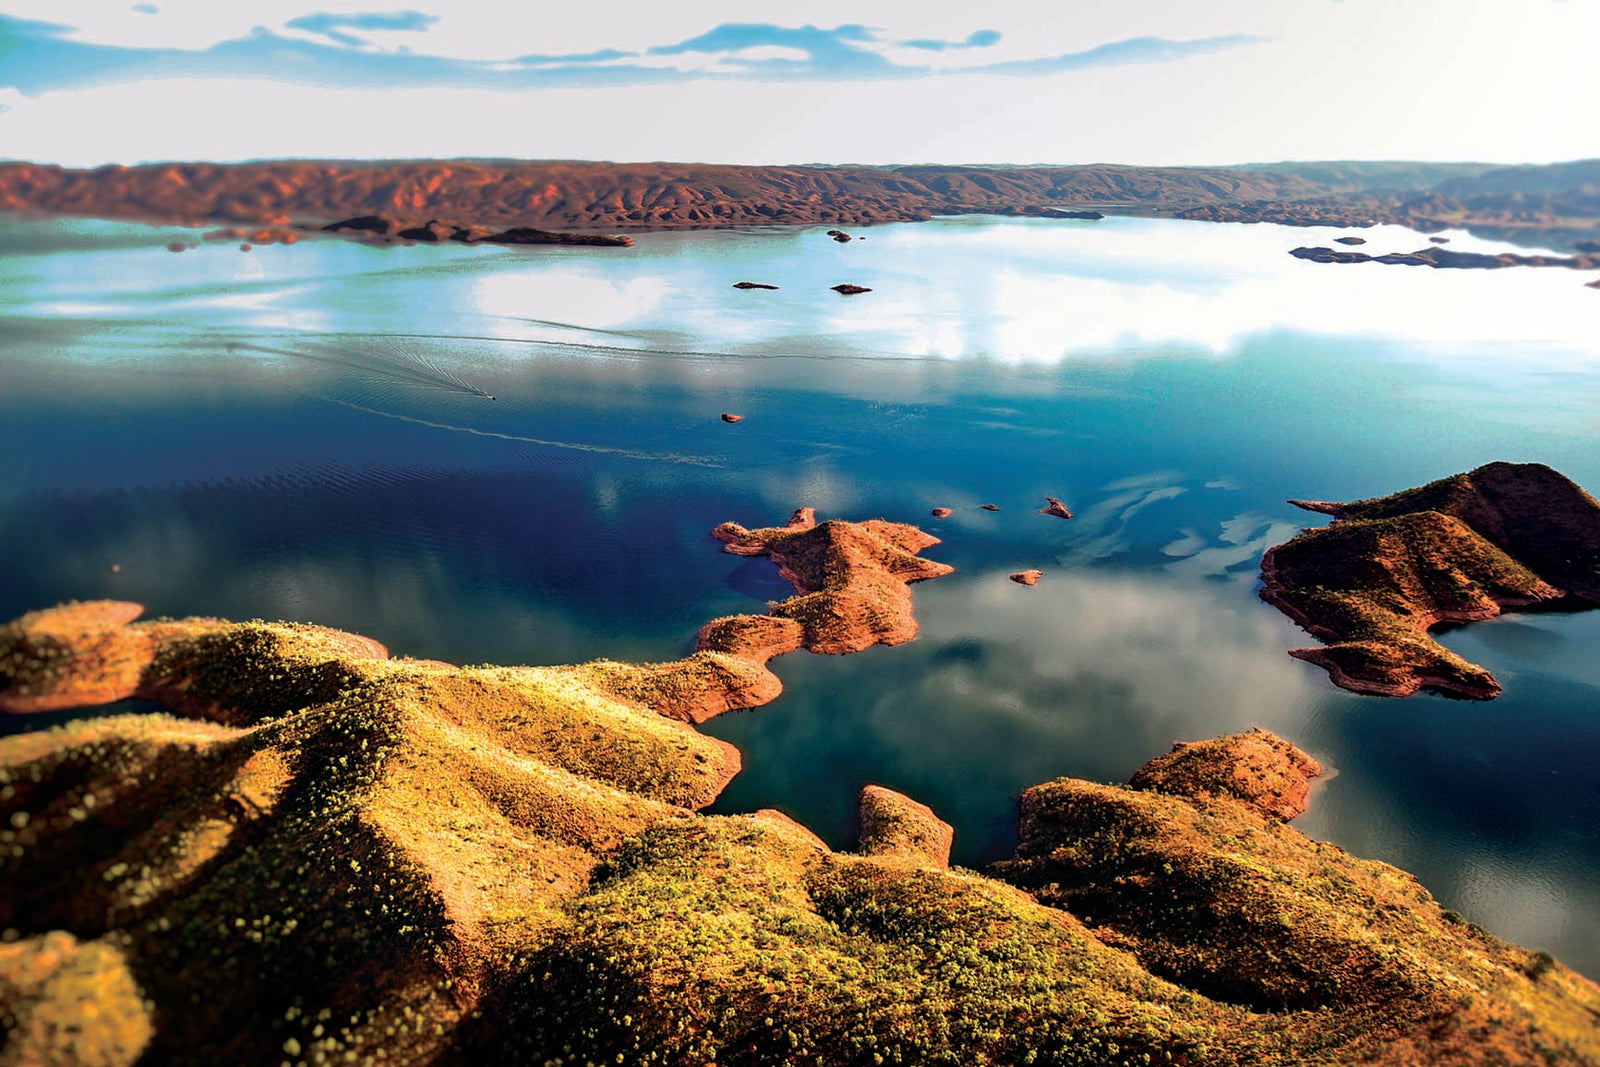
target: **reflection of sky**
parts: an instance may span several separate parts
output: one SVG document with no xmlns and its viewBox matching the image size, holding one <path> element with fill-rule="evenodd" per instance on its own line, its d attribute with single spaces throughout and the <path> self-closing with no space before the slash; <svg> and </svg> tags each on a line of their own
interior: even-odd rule
<svg viewBox="0 0 1600 1067">
<path fill-rule="evenodd" d="M 856 790 L 870 781 L 901 789 L 929 804 L 957 828 L 957 859 L 971 864 L 1009 850 L 1011 805 L 1020 788 L 1064 774 L 1118 780 L 1180 738 L 1209 736 L 1257 725 L 1294 735 L 1319 682 L 1282 651 L 1295 628 L 1225 586 L 1146 573 L 1048 572 L 1036 588 L 1009 582 L 1004 568 L 959 574 L 915 587 L 921 635 L 910 645 L 841 661 L 792 656 L 773 664 L 789 689 L 779 703 L 757 713 L 716 719 L 707 729 L 739 745 L 749 766 L 772 767 L 735 782 L 719 809 L 772 803 L 827 828 L 835 844 L 848 843 Z M 817 767 L 846 765 L 856 777 L 839 781 Z M 850 692 L 849 712 L 827 707 Z M 819 753 L 814 760 L 787 759 L 785 753 Z"/>
<path fill-rule="evenodd" d="M 1250 336 L 1288 327 L 1347 337 L 1402 339 L 1415 345 L 1413 358 L 1498 362 L 1497 344 L 1517 342 L 1520 373 L 1588 367 L 1600 352 L 1592 328 L 1594 301 L 1580 273 L 1557 269 L 1460 270 L 1306 263 L 1285 254 L 1298 244 L 1326 244 L 1341 231 L 1112 218 L 1097 222 L 952 220 L 861 228 L 856 241 L 838 246 L 812 229 L 691 234 L 641 234 L 631 250 L 376 248 L 327 241 L 241 253 L 231 244 L 208 245 L 174 256 L 157 243 L 172 231 L 152 231 L 150 247 L 76 254 L 69 268 L 30 255 L 0 262 L 10 312 L 65 317 L 92 313 L 156 320 L 173 309 L 235 329 L 324 329 L 329 323 L 318 303 L 334 304 L 342 328 L 404 332 L 462 332 L 509 339 L 585 342 L 590 330 L 629 329 L 688 339 L 712 351 L 828 352 L 1050 362 L 1071 354 L 1123 359 L 1157 345 L 1226 352 Z M 1359 231 L 1373 254 L 1426 247 L 1424 235 L 1388 225 Z M 826 290 L 842 280 L 872 286 L 874 293 L 844 299 Z M 1451 249 L 1498 250 L 1500 246 L 1455 232 Z M 738 279 L 779 283 L 778 292 L 731 290 Z M 609 343 L 648 348 L 624 337 Z"/>
<path fill-rule="evenodd" d="M 377 248 L 341 241 L 165 252 L 178 231 L 95 223 L 4 223 L 0 257 L 0 447 L 0 617 L 68 597 L 128 596 L 160 612 L 310 619 L 371 634 L 403 652 L 461 662 L 674 658 L 703 621 L 787 595 L 768 565 L 723 556 L 705 532 L 718 522 L 777 523 L 802 503 L 831 516 L 918 521 L 944 540 L 927 553 L 959 570 L 916 591 L 920 640 L 851 657 L 787 656 L 776 664 L 788 691 L 774 706 L 712 724 L 747 753 L 725 806 L 790 805 L 836 842 L 852 836 L 855 787 L 870 780 L 908 791 L 954 823 L 969 863 L 1006 847 L 1018 789 L 1063 773 L 1118 780 L 1175 741 L 1258 725 L 1278 730 L 1338 770 L 1304 820 L 1307 831 L 1415 871 L 1453 908 L 1600 973 L 1600 840 L 1600 727 L 1592 719 L 1600 615 L 1524 615 L 1447 634 L 1451 646 L 1498 672 L 1508 692 L 1490 705 L 1357 699 L 1283 652 L 1309 639 L 1254 595 L 1260 551 L 1319 519 L 1288 507 L 1287 496 L 1352 500 L 1499 459 L 1547 461 L 1591 488 L 1600 485 L 1593 294 L 1568 270 L 1455 271 L 1307 264 L 1284 254 L 1334 231 L 1123 220 L 967 220 L 863 228 L 842 246 L 815 230 L 640 234 L 633 249 Z M 489 401 L 396 362 L 409 354 L 499 397 Z M 1422 247 L 1417 233 L 1363 230 L 1371 252 Z M 1073 521 L 1035 514 L 1049 494 L 1073 508 Z M 1045 571 L 1031 590 L 1004 579 L 1027 566 Z M 859 298 L 827 291 L 842 280 L 875 288 Z M 743 279 L 782 285 L 777 292 L 732 290 Z"/>
</svg>

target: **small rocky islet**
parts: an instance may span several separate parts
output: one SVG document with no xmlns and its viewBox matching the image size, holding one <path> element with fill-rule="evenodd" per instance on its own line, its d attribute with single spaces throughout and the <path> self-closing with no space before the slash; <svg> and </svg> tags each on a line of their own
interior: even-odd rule
<svg viewBox="0 0 1600 1067">
<path fill-rule="evenodd" d="M 712 713 L 769 702 L 780 689 L 765 660 L 800 647 L 838 653 L 914 635 L 907 585 L 951 570 L 918 554 L 937 540 L 903 523 L 822 521 L 800 508 L 783 527 L 717 526 L 727 552 L 771 558 L 798 592 L 768 613 L 712 620 L 687 660 L 643 666 L 601 661 L 564 668 L 463 667 L 391 657 L 377 641 L 315 626 L 196 619 L 137 622 L 138 605 L 98 601 L 32 613 L 0 629 L 0 699 L 19 712 L 141 695 L 172 713 L 101 717 L 0 740 L 1 871 L 13 892 L 0 900 L 0 992 L 13 1062 L 365 1062 L 463 1064 L 492 1061 L 724 1064 L 906 1063 L 1219 1064 L 1600 1063 L 1600 988 L 1542 953 L 1508 944 L 1441 907 L 1409 874 L 1306 838 L 1285 823 L 1304 811 L 1317 760 L 1261 730 L 1174 747 L 1118 787 L 1065 777 L 1024 791 L 1016 855 L 979 873 L 949 867 L 951 828 L 924 804 L 878 785 L 861 790 L 858 849 L 841 853 L 783 814 L 699 815 L 740 767 L 737 750 L 692 729 Z"/>
</svg>

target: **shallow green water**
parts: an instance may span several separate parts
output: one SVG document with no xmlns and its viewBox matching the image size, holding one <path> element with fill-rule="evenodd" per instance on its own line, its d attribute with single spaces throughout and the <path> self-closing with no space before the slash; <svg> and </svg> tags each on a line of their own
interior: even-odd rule
<svg viewBox="0 0 1600 1067">
<path fill-rule="evenodd" d="M 1017 792 L 1062 773 L 1117 781 L 1174 742 L 1260 724 L 1304 746 L 1331 768 L 1301 829 L 1413 871 L 1451 908 L 1600 975 L 1600 614 L 1516 616 L 1453 632 L 1449 644 L 1497 672 L 1507 692 L 1490 704 L 1354 697 L 1283 652 L 1310 639 L 1255 597 L 1260 551 L 1317 519 L 1283 500 L 1373 496 L 1498 459 L 1546 461 L 1593 490 L 1600 486 L 1600 298 L 1569 271 L 1463 272 L 1310 264 L 1284 254 L 1334 232 L 1123 219 L 1084 222 L 957 219 L 865 229 L 844 246 L 811 229 L 640 235 L 633 249 L 374 248 L 343 242 L 165 252 L 177 233 L 108 223 L 0 223 L 0 616 L 72 597 L 134 598 L 155 613 L 312 620 L 373 635 L 398 652 L 462 662 L 539 663 L 680 656 L 703 621 L 789 595 L 769 563 L 724 556 L 706 532 L 718 522 L 777 523 L 802 503 L 828 516 L 915 521 L 944 539 L 927 553 L 958 571 L 915 589 L 920 639 L 842 659 L 797 653 L 774 662 L 787 690 L 777 703 L 706 727 L 742 748 L 746 769 L 712 810 L 781 806 L 840 846 L 852 841 L 858 787 L 878 781 L 922 799 L 957 828 L 957 861 L 976 866 L 1012 847 Z M 1422 236 L 1383 227 L 1365 233 L 1374 252 L 1420 248 Z M 1049 493 L 1078 512 L 1071 523 L 1034 513 Z M 1046 572 L 1035 589 L 1005 580 L 1023 566 Z M 742 278 L 781 285 L 779 292 L 732 290 Z M 827 288 L 845 281 L 874 292 L 844 299 Z"/>
</svg>

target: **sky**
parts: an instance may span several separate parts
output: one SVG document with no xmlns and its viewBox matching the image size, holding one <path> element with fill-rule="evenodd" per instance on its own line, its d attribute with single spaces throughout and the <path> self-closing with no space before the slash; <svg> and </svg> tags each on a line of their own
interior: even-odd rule
<svg viewBox="0 0 1600 1067">
<path fill-rule="evenodd" d="M 1220 164 L 1298 159 L 1390 159 L 1543 162 L 1600 156 L 1600 0 L 1046 0 L 962 5 L 914 0 L 814 0 L 803 5 L 733 5 L 705 0 L 544 5 L 496 0 L 142 0 L 0 0 L 0 157 L 80 166 L 181 159 L 481 157 L 749 163 Z"/>
</svg>

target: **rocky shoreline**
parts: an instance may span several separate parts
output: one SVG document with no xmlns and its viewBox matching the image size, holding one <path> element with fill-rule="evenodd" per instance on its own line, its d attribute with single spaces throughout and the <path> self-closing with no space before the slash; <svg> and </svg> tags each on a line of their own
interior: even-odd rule
<svg viewBox="0 0 1600 1067">
<path fill-rule="evenodd" d="M 34 163 L 0 163 L 0 211 L 134 219 L 186 225 L 315 229 L 372 216 L 389 221 L 394 240 L 472 240 L 520 229 L 572 235 L 589 232 L 767 225 L 851 225 L 926 220 L 939 215 L 981 214 L 1088 222 L 1114 214 L 1310 226 L 1406 225 L 1429 233 L 1460 226 L 1509 240 L 1577 248 L 1600 239 L 1600 161 L 1498 168 L 1475 164 L 1298 163 L 1232 167 L 1147 167 L 1116 165 L 1038 167 L 882 166 L 739 166 L 681 163 L 413 160 L 398 162 L 285 161 L 227 164 L 190 162 L 74 169 Z"/>
<path fill-rule="evenodd" d="M 1507 944 L 1439 906 L 1408 874 L 1305 838 L 1284 824 L 1304 810 L 1316 759 L 1261 730 L 1174 747 L 1118 787 L 1063 777 L 1023 793 L 1017 853 L 982 875 L 949 867 L 952 831 L 928 806 L 879 785 L 861 790 L 858 849 L 840 853 L 780 812 L 700 816 L 738 766 L 738 753 L 676 720 L 686 689 L 727 687 L 723 675 L 602 663 L 560 668 L 469 668 L 388 658 L 376 642 L 315 626 L 212 621 L 130 622 L 131 605 L 92 604 L 35 613 L 4 628 L 7 689 L 23 678 L 99 695 L 109 647 L 154 648 L 142 669 L 178 716 L 122 714 L 0 740 L 0 811 L 6 828 L 0 971 L 9 1052 L 20 1062 L 396 1062 L 462 1064 L 513 1059 L 742 1065 L 903 1062 L 1168 1062 L 1198 1066 L 1330 1062 L 1477 1064 L 1490 1049 L 1508 1062 L 1600 1064 L 1600 988 L 1546 955 Z M 53 641 L 53 656 L 10 657 Z"/>
<path fill-rule="evenodd" d="M 1195 1067 L 1343 1062 L 1600 1064 L 1600 988 L 1548 956 L 1506 943 L 1440 906 L 1409 874 L 1306 838 L 1285 824 L 1304 811 L 1319 762 L 1263 730 L 1175 746 L 1119 787 L 1063 777 L 1022 793 L 1017 853 L 981 874 L 949 866 L 952 829 L 923 803 L 878 785 L 860 791 L 858 848 L 839 852 L 781 812 L 699 815 L 740 768 L 739 752 L 689 724 L 777 695 L 765 660 L 800 646 L 837 653 L 914 636 L 907 583 L 950 571 L 916 555 L 935 539 L 906 524 L 823 522 L 803 507 L 781 528 L 717 527 L 729 552 L 770 556 L 798 593 L 769 612 L 708 622 L 691 657 L 673 663 L 471 668 L 391 657 L 377 641 L 316 626 L 207 619 L 137 621 L 138 605 L 100 601 L 34 612 L 0 628 L 0 705 L 15 713 L 143 694 L 173 713 L 109 716 L 0 739 L 1 980 L 7 1055 L 17 1062 L 378 1062 L 466 1064 L 506 1060 L 721 1065 L 1029 1062 L 1055 1064 L 1171 1062 Z"/>
</svg>

